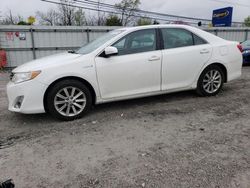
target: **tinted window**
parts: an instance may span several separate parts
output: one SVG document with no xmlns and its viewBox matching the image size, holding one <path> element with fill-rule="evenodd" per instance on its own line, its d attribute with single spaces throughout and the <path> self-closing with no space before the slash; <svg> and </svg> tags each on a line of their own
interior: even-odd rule
<svg viewBox="0 0 250 188">
<path fill-rule="evenodd" d="M 144 30 L 138 31 L 131 33 L 124 37 L 114 44 L 112 45 L 118 49 L 118 55 L 122 55 L 129 54 L 138 53 L 156 50 L 156 34 L 155 29 L 147 29 L 149 30 Z"/>
<path fill-rule="evenodd" d="M 193 34 L 194 40 L 194 44 L 197 45 L 207 44 L 207 42 L 203 39 Z"/>
<path fill-rule="evenodd" d="M 164 42 L 164 48 L 166 49 L 182 47 L 188 46 L 192 46 L 193 44 L 193 38 L 192 33 L 183 29 L 171 28 L 167 28 L 169 29 L 162 29 L 163 38 Z"/>
</svg>

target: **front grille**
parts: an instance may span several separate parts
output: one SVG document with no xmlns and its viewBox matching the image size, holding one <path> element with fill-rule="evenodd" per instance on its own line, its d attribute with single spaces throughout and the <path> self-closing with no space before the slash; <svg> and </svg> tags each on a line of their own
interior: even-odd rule
<svg viewBox="0 0 250 188">
<path fill-rule="evenodd" d="M 14 75 L 14 73 L 12 71 L 9 77 L 10 77 L 10 79 L 11 81 Z"/>
</svg>

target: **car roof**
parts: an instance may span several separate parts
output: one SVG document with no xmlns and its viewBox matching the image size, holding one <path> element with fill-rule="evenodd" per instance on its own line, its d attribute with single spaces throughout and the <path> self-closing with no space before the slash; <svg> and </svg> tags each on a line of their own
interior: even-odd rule
<svg viewBox="0 0 250 188">
<path fill-rule="evenodd" d="M 179 24 L 160 24 L 158 25 L 152 25 L 142 26 L 128 27 L 120 28 L 117 30 L 122 30 L 127 32 L 131 32 L 139 30 L 147 29 L 164 28 L 180 28 L 185 29 L 201 37 L 206 40 L 210 43 L 215 43 L 225 41 L 225 40 L 212 34 L 205 31 L 201 29 L 187 25 Z"/>
<path fill-rule="evenodd" d="M 174 27 L 175 28 L 188 28 L 192 26 L 177 24 L 159 24 L 157 25 L 148 25 L 142 26 L 126 27 L 120 28 L 117 30 L 125 30 L 130 31 L 144 29 L 151 29 L 163 27 L 170 28 Z"/>
</svg>

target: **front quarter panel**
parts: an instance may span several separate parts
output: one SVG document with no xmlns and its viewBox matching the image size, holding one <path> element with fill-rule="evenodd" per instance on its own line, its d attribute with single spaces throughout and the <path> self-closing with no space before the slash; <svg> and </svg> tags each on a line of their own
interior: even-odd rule
<svg viewBox="0 0 250 188">
<path fill-rule="evenodd" d="M 43 69 L 41 74 L 37 77 L 37 81 L 38 81 L 44 84 L 48 87 L 54 82 L 59 79 L 69 77 L 78 77 L 83 79 L 90 83 L 95 91 L 97 99 L 98 97 L 99 99 L 99 94 L 98 85 L 97 83 L 94 59 L 95 58 L 90 55 L 86 56 L 83 56 L 75 60 L 67 62 L 65 62 L 60 66 L 52 66 Z"/>
</svg>

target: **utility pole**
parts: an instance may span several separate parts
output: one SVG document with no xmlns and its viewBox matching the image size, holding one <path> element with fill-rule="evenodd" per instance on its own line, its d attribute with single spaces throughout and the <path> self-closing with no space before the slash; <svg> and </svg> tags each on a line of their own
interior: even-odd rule
<svg viewBox="0 0 250 188">
<path fill-rule="evenodd" d="M 100 0 L 98 0 L 98 8 L 97 6 L 98 10 L 98 26 L 100 26 Z"/>
</svg>

